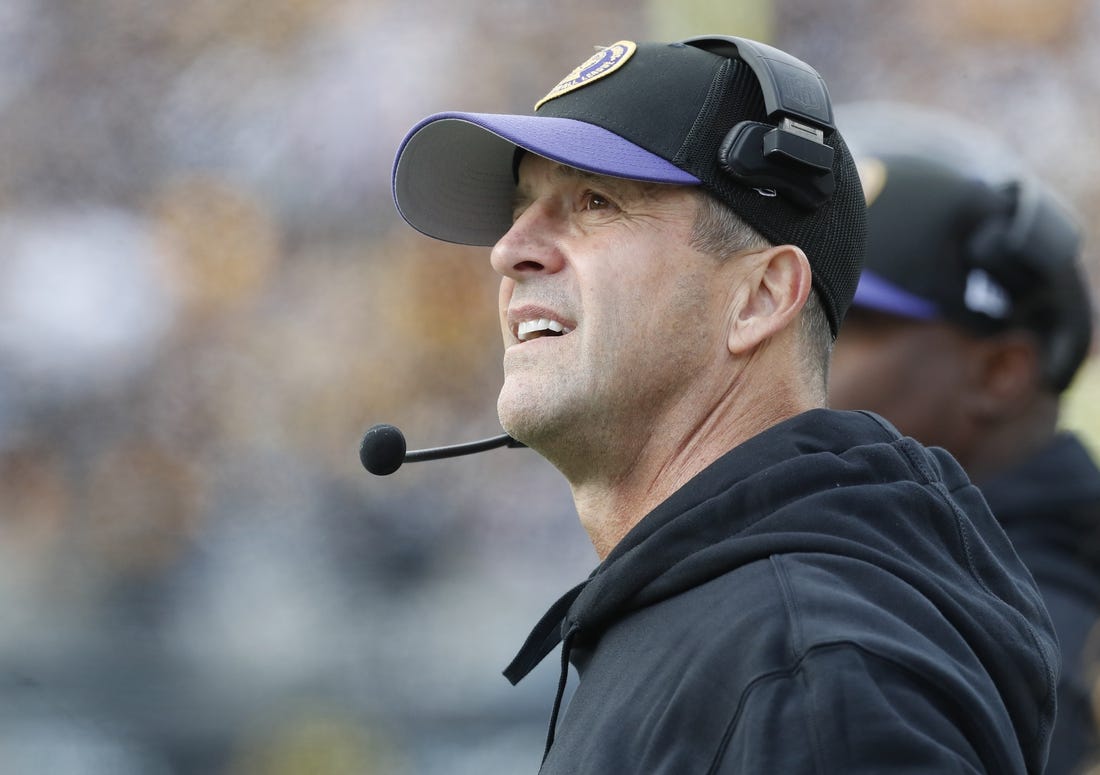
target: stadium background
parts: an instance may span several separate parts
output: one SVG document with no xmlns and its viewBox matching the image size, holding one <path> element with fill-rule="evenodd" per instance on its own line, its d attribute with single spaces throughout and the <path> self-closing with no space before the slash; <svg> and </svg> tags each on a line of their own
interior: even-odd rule
<svg viewBox="0 0 1100 775">
<path fill-rule="evenodd" d="M 397 221 L 388 190 L 392 154 L 407 127 L 437 109 L 523 111 L 597 44 L 718 32 L 768 40 L 815 65 L 838 102 L 889 98 L 950 111 L 998 132 L 1086 216 L 1093 286 L 1100 285 L 1095 226 L 1100 209 L 1100 158 L 1092 128 L 1100 124 L 1100 4 L 1094 0 L 833 0 L 470 2 L 447 0 L 6 0 L 0 7 L 0 772 L 66 775 L 331 775 L 337 773 L 484 775 L 535 771 L 553 690 L 553 664 L 513 690 L 499 674 L 545 607 L 596 562 L 560 477 L 531 452 L 511 451 L 408 467 L 386 481 L 365 475 L 355 458 L 359 436 L 372 422 L 394 421 L 417 447 L 467 440 L 496 433 L 495 396 L 500 379 L 495 287 L 484 251 L 434 244 Z M 1075 386 L 1066 420 L 1100 449 L 1100 368 L 1095 358 Z"/>
</svg>

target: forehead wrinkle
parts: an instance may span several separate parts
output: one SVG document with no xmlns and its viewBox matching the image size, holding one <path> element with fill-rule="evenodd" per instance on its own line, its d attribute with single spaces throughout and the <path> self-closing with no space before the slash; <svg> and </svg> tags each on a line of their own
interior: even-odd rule
<svg viewBox="0 0 1100 775">
<path fill-rule="evenodd" d="M 584 170 L 557 163 L 553 174 L 556 179 L 561 180 L 582 182 L 592 184 L 602 188 L 609 188 L 614 193 L 623 194 L 634 193 L 649 194 L 661 188 L 661 184 L 650 183 L 633 179 L 607 175 Z"/>
<path fill-rule="evenodd" d="M 532 154 L 530 158 L 542 160 L 550 165 L 549 177 L 552 182 L 588 181 L 590 182 L 612 180 L 610 177 L 587 171 Z M 527 196 L 522 190 L 524 186 L 522 178 L 517 184 L 517 191 L 519 196 Z"/>
<path fill-rule="evenodd" d="M 532 154 L 532 158 L 538 158 L 552 165 L 550 172 L 550 180 L 557 183 L 566 182 L 579 182 L 588 183 L 606 189 L 611 193 L 620 196 L 627 197 L 632 195 L 644 199 L 654 198 L 665 192 L 683 187 L 678 185 L 658 183 L 608 175 L 589 171 L 567 165 Z M 534 197 L 526 191 L 522 179 L 517 184 L 512 202 L 518 207 L 530 203 Z"/>
</svg>

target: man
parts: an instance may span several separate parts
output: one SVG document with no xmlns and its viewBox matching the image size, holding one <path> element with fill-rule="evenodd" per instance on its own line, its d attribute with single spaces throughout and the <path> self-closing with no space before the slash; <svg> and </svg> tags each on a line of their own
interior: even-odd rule
<svg viewBox="0 0 1100 775">
<path fill-rule="evenodd" d="M 1055 648 L 1050 624 L 1033 584 L 973 486 L 947 453 L 925 450 L 874 415 L 826 411 L 826 371 L 831 344 L 855 289 L 865 240 L 865 206 L 854 163 L 834 125 L 825 87 L 812 68 L 782 52 L 744 39 L 709 38 L 669 44 L 621 42 L 600 49 L 539 101 L 534 116 L 440 113 L 416 125 L 400 147 L 394 170 L 394 197 L 405 220 L 430 237 L 493 246 L 489 261 L 501 277 L 499 305 L 505 352 L 498 412 L 505 430 L 557 466 L 571 485 L 578 514 L 602 561 L 591 577 L 560 599 L 537 626 L 505 675 L 516 682 L 562 643 L 562 680 L 552 712 L 542 773 L 1041 772 L 1054 711 Z M 581 676 L 567 709 L 561 709 L 570 662 Z"/>
<path fill-rule="evenodd" d="M 1008 182 L 942 162 L 940 157 L 899 148 L 860 160 L 869 204 L 869 243 L 865 268 L 835 353 L 831 375 L 831 402 L 834 407 L 863 407 L 882 414 L 902 431 L 926 444 L 948 448 L 982 489 L 990 506 L 1038 583 L 1060 639 L 1062 671 L 1058 686 L 1058 709 L 1047 772 L 1058 775 L 1080 772 L 1083 764 L 1097 753 L 1096 728 L 1090 706 L 1091 671 L 1085 660 L 1086 640 L 1100 618 L 1100 472 L 1074 434 L 1057 431 L 1060 398 L 1090 349 L 1091 317 L 1086 286 L 1078 265 L 1081 246 L 1078 230 L 1058 201 L 1037 183 L 1018 176 Z"/>
</svg>

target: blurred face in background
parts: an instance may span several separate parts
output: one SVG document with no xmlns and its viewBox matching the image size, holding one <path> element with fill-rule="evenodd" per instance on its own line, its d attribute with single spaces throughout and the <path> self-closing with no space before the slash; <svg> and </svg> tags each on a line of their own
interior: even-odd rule
<svg viewBox="0 0 1100 775">
<path fill-rule="evenodd" d="M 866 409 L 882 415 L 902 432 L 928 445 L 944 447 L 957 454 L 968 445 L 972 427 L 967 408 L 972 395 L 969 386 L 978 362 L 974 355 L 975 340 L 945 322 L 913 320 L 853 306 L 849 311 L 836 342 L 829 377 L 830 407 L 837 409 Z"/>
</svg>

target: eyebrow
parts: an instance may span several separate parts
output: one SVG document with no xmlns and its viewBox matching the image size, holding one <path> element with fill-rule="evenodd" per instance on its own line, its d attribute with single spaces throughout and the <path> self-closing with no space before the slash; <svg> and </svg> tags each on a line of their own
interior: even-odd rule
<svg viewBox="0 0 1100 775">
<path fill-rule="evenodd" d="M 623 195 L 624 187 L 644 189 L 648 187 L 641 181 L 587 171 L 555 162 L 555 167 L 552 174 L 554 179 L 558 181 L 576 181 L 597 184 L 601 187 L 611 189 L 609 193 Z"/>
<path fill-rule="evenodd" d="M 559 162 L 552 162 L 554 166 L 551 174 L 555 181 L 571 181 L 590 182 L 609 189 L 608 194 L 624 197 L 629 193 L 623 190 L 626 185 L 641 196 L 646 198 L 650 196 L 656 191 L 664 187 L 664 184 L 654 183 L 627 178 L 622 178 L 588 171 L 566 165 Z M 512 199 L 513 210 L 530 203 L 532 197 L 521 189 L 521 185 L 517 183 Z"/>
</svg>

